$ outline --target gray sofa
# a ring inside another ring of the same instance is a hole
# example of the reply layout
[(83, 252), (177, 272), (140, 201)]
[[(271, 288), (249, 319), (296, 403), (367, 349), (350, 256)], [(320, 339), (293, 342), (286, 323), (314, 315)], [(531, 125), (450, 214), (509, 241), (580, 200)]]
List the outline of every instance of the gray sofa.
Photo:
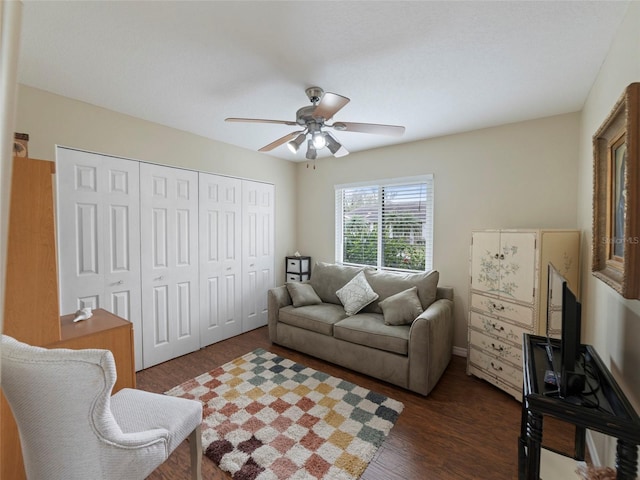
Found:
[[(453, 347), (453, 289), (449, 287), (437, 287), (438, 271), (415, 273), (398, 273), (333, 264), (316, 263), (309, 282), (294, 282), (268, 290), (268, 323), (269, 335), (272, 342), (383, 380), (426, 396), (434, 388), (450, 361)], [(351, 299), (344, 294), (358, 279), (362, 284), (360, 272), (364, 272), (365, 287), (370, 286), (377, 298), (353, 315), (347, 315), (339, 294), (348, 306)]]

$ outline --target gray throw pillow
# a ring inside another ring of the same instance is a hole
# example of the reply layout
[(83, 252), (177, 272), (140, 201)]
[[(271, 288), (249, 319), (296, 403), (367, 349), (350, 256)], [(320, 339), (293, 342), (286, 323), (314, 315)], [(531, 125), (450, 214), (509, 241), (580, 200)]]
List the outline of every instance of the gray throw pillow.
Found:
[(309, 282), (323, 302), (341, 305), (340, 299), (336, 296), (336, 291), (340, 289), (356, 276), (364, 268), (321, 262), (317, 262), (313, 268), (311, 278)]
[(378, 298), (378, 294), (373, 291), (366, 279), (364, 272), (360, 272), (348, 283), (342, 288), (337, 291), (336, 294), (344, 306), (345, 313), (350, 316), (354, 315), (369, 303)]
[(439, 275), (438, 271), (412, 273), (406, 272), (395, 272), (379, 270), (373, 270), (367, 269), (365, 272), (367, 279), (373, 290), (379, 294), (379, 298), (366, 307), (363, 311), (377, 313), (383, 313), (378, 303), (389, 297), (412, 287), (417, 286), (417, 293), (421, 303), (423, 311), (436, 300), (437, 285), (439, 279)]
[(319, 304), (323, 302), (309, 283), (292, 282), (290, 283), (286, 283), (286, 287), (292, 299), (293, 306), (296, 307)]
[(387, 298), (378, 304), (382, 310), (385, 324), (390, 325), (400, 325), (411, 324), (423, 311), (421, 303), (417, 293), (417, 288), (415, 286)]

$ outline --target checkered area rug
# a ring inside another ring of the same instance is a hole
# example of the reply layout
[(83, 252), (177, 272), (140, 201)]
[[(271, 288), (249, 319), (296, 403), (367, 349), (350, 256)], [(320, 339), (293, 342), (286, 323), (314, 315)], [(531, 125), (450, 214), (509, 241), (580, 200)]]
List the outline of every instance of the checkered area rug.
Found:
[(354, 480), (359, 478), (393, 426), (404, 406), (398, 401), (276, 355), (262, 349), (258, 349), (168, 391), (168, 395), (200, 400), (203, 404), (202, 438), (205, 455), (236, 480), (258, 480), (311, 479)]

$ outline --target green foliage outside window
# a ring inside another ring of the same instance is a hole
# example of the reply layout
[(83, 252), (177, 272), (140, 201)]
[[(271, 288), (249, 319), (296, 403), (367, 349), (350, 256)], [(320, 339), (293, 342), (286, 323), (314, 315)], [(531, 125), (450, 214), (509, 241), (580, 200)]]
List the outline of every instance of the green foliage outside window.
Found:
[[(382, 233), (382, 246), (383, 252), (382, 267), (410, 270), (425, 270), (425, 243), (422, 237), (422, 221), (411, 214), (388, 212), (385, 217)], [(378, 223), (366, 221), (365, 217), (356, 215), (351, 217), (344, 225), (344, 235), (343, 242), (344, 262), (365, 265), (377, 266), (378, 234)]]

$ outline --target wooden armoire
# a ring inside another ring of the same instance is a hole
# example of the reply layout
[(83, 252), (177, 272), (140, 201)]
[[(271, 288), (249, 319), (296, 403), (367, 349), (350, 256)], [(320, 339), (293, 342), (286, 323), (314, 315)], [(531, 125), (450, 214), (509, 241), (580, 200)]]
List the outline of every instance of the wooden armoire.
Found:
[[(7, 257), (4, 321), (3, 333), (29, 344), (54, 348), (101, 348), (111, 350), (115, 358), (118, 379), (113, 392), (126, 387), (135, 387), (133, 331), (130, 323), (103, 310), (96, 310), (93, 317), (86, 321), (73, 323), (73, 312), (60, 318), (56, 246), (54, 194), (53, 187), (55, 164), (50, 161), (16, 157), (13, 164)], [(17, 427), (7, 401), (0, 392), (0, 479), (22, 480), (26, 478), (23, 464)]]
[[(520, 229), (516, 230), (492, 230), (476, 231), (472, 233), (470, 264), (470, 299), (469, 306), (467, 372), (485, 380), (521, 400), (523, 376), (522, 359), (522, 341), (524, 333), (544, 335), (547, 330), (547, 285), (548, 263), (553, 264), (567, 279), (571, 288), (578, 292), (579, 280), (580, 230), (540, 229)], [(560, 330), (554, 331), (550, 325), (549, 334), (559, 334)]]

